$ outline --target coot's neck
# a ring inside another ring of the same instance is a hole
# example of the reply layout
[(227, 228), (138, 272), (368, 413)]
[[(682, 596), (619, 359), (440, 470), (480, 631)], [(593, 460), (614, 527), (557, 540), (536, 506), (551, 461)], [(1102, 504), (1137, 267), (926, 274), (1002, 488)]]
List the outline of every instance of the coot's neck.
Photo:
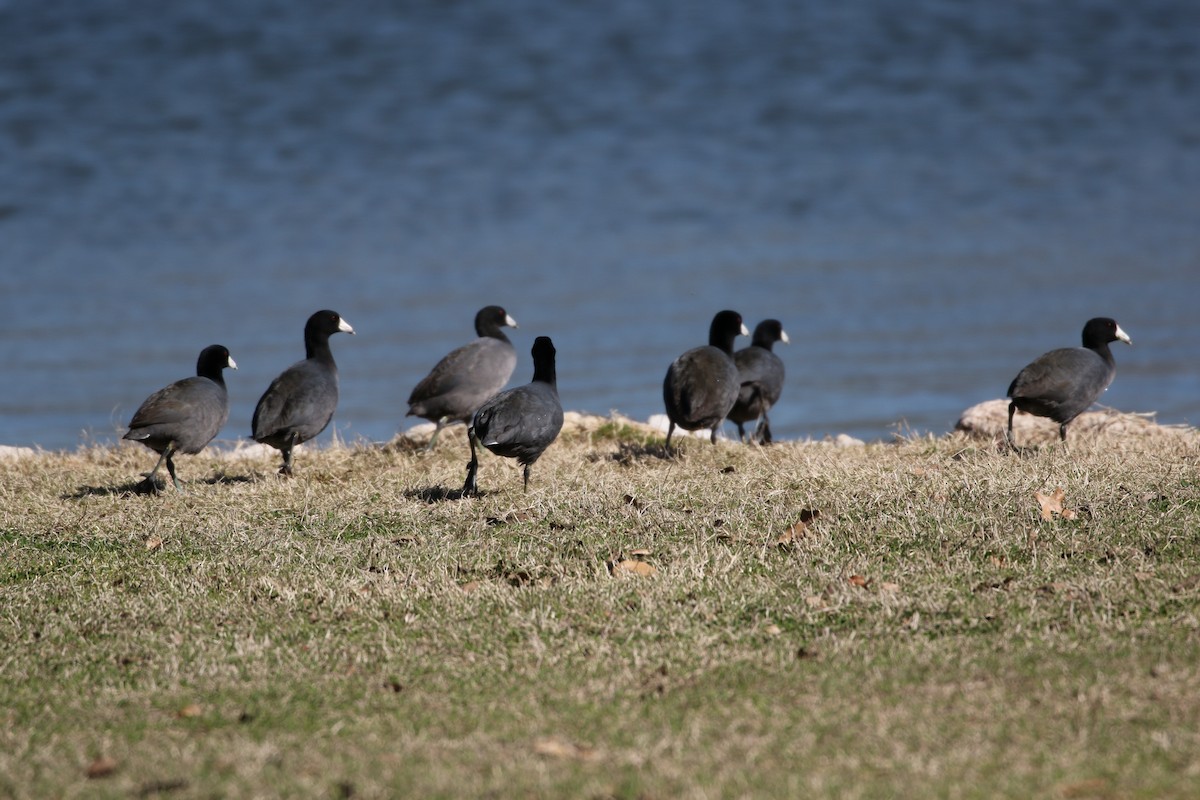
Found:
[(222, 388), (226, 386), (223, 376), (223, 370), (220, 368), (205, 368), (197, 371), (199, 377), (207, 378)]
[(757, 332), (752, 341), (752, 346), (759, 347), (771, 352), (775, 340), (767, 334), (757, 334)]
[(555, 358), (553, 354), (541, 357), (534, 362), (534, 367), (533, 382), (545, 383), (556, 389), (556, 369)]
[(476, 327), (477, 335), (482, 338), (492, 338), (511, 344), (510, 341), (503, 331), (501, 325), (493, 321), (481, 322)]
[(310, 334), (306, 332), (305, 339), (306, 358), (312, 360), (317, 360), (332, 364), (333, 358), (329, 343), (329, 335), (320, 333)]
[(225, 387), (223, 372), (225, 364), (219, 361), (207, 360), (200, 360), (197, 365), (197, 376), (209, 379), (223, 388)]
[(1101, 356), (1107, 364), (1112, 365), (1115, 363), (1114, 358), (1111, 352), (1108, 342), (1085, 342), (1084, 346)]
[(734, 352), (733, 348), (738, 332), (736, 331), (730, 332), (719, 330), (714, 328), (710, 333), (709, 340), (709, 345), (717, 348), (721, 350), (732, 357)]

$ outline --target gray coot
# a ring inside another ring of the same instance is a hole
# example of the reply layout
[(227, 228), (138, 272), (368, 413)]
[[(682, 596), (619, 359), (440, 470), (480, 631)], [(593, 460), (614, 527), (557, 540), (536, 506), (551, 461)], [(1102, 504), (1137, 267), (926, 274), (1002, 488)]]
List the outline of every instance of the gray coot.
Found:
[(737, 399), (727, 418), (737, 424), (739, 440), (746, 441), (744, 423), (754, 420), (758, 421), (751, 438), (761, 444), (771, 443), (772, 438), (767, 413), (778, 400), (782, 391), (785, 375), (783, 361), (771, 350), (775, 342), (789, 343), (789, 339), (780, 322), (774, 319), (768, 319), (760, 322), (755, 328), (751, 345), (736, 352), (734, 356), (740, 387)]
[(558, 436), (563, 424), (563, 413), (556, 386), (555, 349), (550, 337), (538, 336), (531, 350), (534, 366), (532, 382), (500, 393), (486, 402), (475, 412), (468, 432), (471, 448), (471, 457), (463, 490), (464, 497), (477, 493), (476, 477), (478, 468), (477, 442), (496, 455), (516, 459), (524, 468), (524, 486), (527, 491), (531, 466)]
[(1116, 372), (1113, 356), (1108, 345), (1117, 339), (1131, 345), (1130, 338), (1112, 318), (1091, 318), (1082, 330), (1082, 347), (1056, 349), (1043, 355), (1020, 371), (1008, 388), (1007, 395), (1011, 400), (1008, 411), (1007, 437), (1010, 446), (1016, 447), (1012, 424), (1015, 411), (1019, 410), (1038, 416), (1047, 417), (1060, 424), (1060, 439), (1065, 441), (1068, 424), (1089, 407), (1110, 384)]
[(173, 459), (175, 453), (195, 454), (201, 451), (216, 435), (228, 419), (228, 397), (223, 375), (224, 368), (237, 368), (227, 349), (220, 345), (210, 345), (202, 350), (197, 360), (196, 375), (173, 383), (151, 394), (136, 411), (123, 438), (140, 442), (161, 455), (145, 482), (148, 487), (157, 489), (156, 475), (164, 460), (176, 490), (180, 489)]
[(715, 315), (710, 326), (709, 345), (691, 349), (681, 355), (670, 366), (663, 382), (663, 398), (670, 423), (666, 440), (667, 453), (671, 453), (670, 440), (676, 426), (689, 431), (712, 428), (711, 441), (715, 444), (718, 430), (737, 400), (739, 387), (738, 372), (733, 355), (733, 343), (738, 335), (749, 335), (739, 313), (725, 309)]
[(431, 451), (442, 428), (457, 421), (466, 424), (481, 405), (505, 387), (516, 365), (516, 354), (512, 344), (501, 329), (505, 326), (517, 328), (517, 323), (502, 307), (493, 305), (481, 309), (476, 315), (474, 325), (478, 338), (450, 352), (414, 387), (407, 401), (409, 406), (406, 416), (417, 416), (436, 423), (436, 428), (426, 448)]
[(331, 420), (338, 402), (338, 373), (329, 345), (329, 337), (336, 332), (354, 333), (353, 328), (334, 311), (322, 310), (313, 314), (307, 321), (304, 332), (306, 358), (294, 364), (274, 379), (257, 404), (252, 420), (252, 436), (254, 440), (280, 450), (284, 460), (279, 474), (292, 475), (292, 451), (294, 446), (313, 438), (322, 432)]

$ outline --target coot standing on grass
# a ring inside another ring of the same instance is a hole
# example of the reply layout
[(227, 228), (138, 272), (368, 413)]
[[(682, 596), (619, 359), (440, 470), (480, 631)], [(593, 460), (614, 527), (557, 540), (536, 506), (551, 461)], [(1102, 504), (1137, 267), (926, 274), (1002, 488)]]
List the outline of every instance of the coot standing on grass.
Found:
[(1089, 407), (1112, 382), (1116, 371), (1113, 357), (1108, 344), (1118, 340), (1132, 345), (1130, 338), (1112, 318), (1097, 317), (1089, 320), (1082, 330), (1082, 347), (1056, 349), (1043, 355), (1022, 369), (1006, 391), (1009, 398), (1007, 437), (1010, 446), (1016, 447), (1013, 431), (1013, 417), (1016, 410), (1052, 419), (1060, 424), (1060, 440), (1065, 441), (1068, 424)]
[(173, 459), (174, 453), (197, 454), (216, 436), (228, 418), (229, 408), (227, 391), (223, 376), (224, 368), (238, 368), (228, 350), (222, 345), (210, 345), (202, 350), (197, 360), (196, 375), (173, 383), (151, 394), (136, 411), (123, 438), (140, 442), (160, 454), (160, 458), (143, 484), (157, 490), (156, 475), (164, 460), (175, 489), (181, 490)]
[(734, 361), (733, 344), (738, 335), (749, 335), (740, 315), (736, 311), (725, 310), (716, 314), (710, 325), (709, 344), (686, 351), (670, 365), (663, 382), (663, 398), (669, 420), (666, 448), (670, 454), (670, 440), (676, 425), (687, 431), (712, 428), (711, 441), (715, 444), (718, 430), (737, 400), (739, 387), (737, 366)]
[(737, 351), (734, 356), (740, 387), (737, 399), (727, 418), (736, 423), (740, 441), (745, 441), (744, 423), (753, 420), (759, 420), (751, 438), (761, 444), (769, 444), (772, 440), (767, 413), (778, 400), (782, 391), (785, 375), (783, 361), (771, 350), (775, 342), (790, 343), (780, 321), (773, 319), (762, 320), (756, 327), (750, 346)]
[(516, 355), (513, 345), (500, 328), (507, 326), (516, 329), (518, 324), (501, 306), (492, 305), (479, 310), (474, 322), (477, 339), (450, 352), (413, 389), (407, 401), (409, 406), (406, 416), (417, 416), (436, 423), (436, 428), (426, 448), (431, 451), (442, 428), (457, 421), (467, 425), (477, 409), (506, 386), (515, 367)]
[(283, 464), (279, 472), (284, 475), (292, 475), (292, 451), (294, 446), (313, 438), (322, 432), (332, 418), (338, 402), (338, 372), (329, 345), (329, 337), (336, 332), (354, 333), (353, 328), (334, 311), (322, 310), (313, 314), (307, 321), (304, 332), (306, 358), (294, 364), (274, 379), (257, 404), (252, 421), (252, 436), (254, 440), (280, 450), (283, 456)]
[(532, 382), (500, 393), (486, 402), (475, 412), (468, 433), (472, 453), (462, 495), (469, 496), (477, 493), (476, 477), (478, 467), (477, 442), (496, 455), (516, 459), (524, 468), (524, 486), (527, 491), (531, 466), (558, 436), (563, 424), (563, 414), (556, 386), (555, 349), (550, 337), (538, 336), (531, 350), (534, 366)]

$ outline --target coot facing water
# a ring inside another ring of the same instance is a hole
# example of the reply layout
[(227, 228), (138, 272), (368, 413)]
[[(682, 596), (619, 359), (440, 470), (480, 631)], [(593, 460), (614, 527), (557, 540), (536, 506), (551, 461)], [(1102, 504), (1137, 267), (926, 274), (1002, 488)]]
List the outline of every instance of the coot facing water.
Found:
[(323, 431), (333, 416), (338, 402), (338, 372), (329, 345), (329, 337), (336, 332), (354, 333), (354, 329), (333, 310), (321, 310), (309, 317), (304, 330), (306, 358), (292, 365), (274, 379), (257, 404), (252, 420), (252, 436), (254, 440), (280, 450), (284, 458), (280, 474), (292, 475), (292, 451), (294, 446), (313, 438)]
[(725, 309), (715, 315), (710, 325), (709, 344), (686, 351), (670, 365), (663, 382), (663, 398), (669, 420), (666, 448), (670, 453), (670, 441), (676, 425), (687, 431), (712, 428), (711, 442), (715, 443), (718, 429), (737, 401), (739, 387), (737, 366), (734, 361), (733, 344), (738, 335), (749, 335), (739, 313)]
[(471, 448), (471, 458), (463, 491), (464, 497), (477, 493), (476, 477), (478, 466), (476, 442), (497, 455), (516, 459), (524, 468), (524, 485), (527, 490), (531, 466), (558, 436), (563, 424), (563, 414), (556, 386), (555, 349), (550, 337), (538, 336), (531, 350), (535, 369), (531, 383), (502, 392), (486, 402), (475, 412), (468, 432)]
[(123, 438), (140, 442), (161, 455), (145, 482), (148, 487), (157, 488), (156, 475), (164, 460), (175, 489), (180, 489), (173, 459), (175, 453), (195, 454), (201, 451), (216, 435), (228, 419), (228, 397), (223, 375), (224, 368), (238, 368), (226, 347), (219, 345), (210, 345), (202, 350), (197, 361), (196, 376), (177, 381), (151, 394), (137, 409)]
[(772, 439), (767, 413), (781, 396), (785, 375), (783, 362), (771, 349), (776, 342), (790, 343), (780, 321), (773, 319), (762, 320), (756, 327), (750, 346), (737, 351), (734, 356), (740, 386), (737, 399), (727, 418), (737, 424), (739, 440), (746, 441), (744, 422), (758, 420), (751, 438), (761, 444), (771, 443)]
[(1111, 383), (1116, 372), (1114, 359), (1108, 344), (1119, 340), (1131, 345), (1131, 339), (1112, 318), (1097, 317), (1089, 320), (1082, 330), (1082, 347), (1057, 349), (1044, 354), (1021, 370), (1006, 392), (1009, 399), (1007, 436), (1010, 446), (1016, 446), (1012, 427), (1014, 414), (1017, 410), (1051, 419), (1060, 424), (1060, 440), (1065, 441), (1067, 428), (1071, 421), (1088, 408)]
[(406, 416), (417, 416), (436, 423), (436, 428), (426, 448), (431, 451), (442, 428), (453, 423), (469, 423), (476, 409), (505, 387), (515, 367), (516, 354), (512, 344), (502, 330), (504, 326), (518, 328), (517, 323), (502, 307), (493, 305), (481, 309), (475, 316), (477, 339), (450, 352), (414, 387), (407, 401), (409, 406)]

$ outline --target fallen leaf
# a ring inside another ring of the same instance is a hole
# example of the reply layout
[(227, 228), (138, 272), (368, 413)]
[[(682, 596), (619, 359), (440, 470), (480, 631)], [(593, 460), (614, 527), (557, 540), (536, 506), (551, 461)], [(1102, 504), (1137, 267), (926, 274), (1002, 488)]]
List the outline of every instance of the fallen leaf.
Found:
[(510, 586), (517, 588), (524, 587), (533, 581), (533, 575), (526, 570), (515, 570), (503, 576)]
[(534, 752), (540, 755), (553, 758), (590, 760), (595, 754), (594, 748), (583, 747), (556, 737), (548, 737), (536, 740), (533, 746)]
[(163, 544), (163, 540), (160, 536), (152, 535), (145, 540), (145, 549), (150, 552), (156, 551), (162, 548)]
[(1053, 493), (1048, 495), (1040, 492), (1035, 492), (1035, 498), (1040, 506), (1042, 520), (1050, 520), (1056, 514), (1066, 519), (1075, 519), (1078, 513), (1073, 510), (1064, 508), (1065, 493), (1062, 487), (1057, 487)]
[(1064, 798), (1096, 798), (1109, 796), (1111, 789), (1109, 782), (1103, 779), (1090, 779), (1074, 783), (1060, 785), (1060, 795)]
[(871, 580), (861, 575), (855, 574), (847, 578), (848, 582), (856, 586), (864, 588), (868, 586), (871, 582)]
[(793, 544), (807, 536), (808, 527), (806, 523), (801, 520), (787, 527), (776, 539), (776, 545), (783, 546)]
[(1171, 587), (1172, 591), (1177, 593), (1190, 591), (1200, 586), (1200, 574), (1193, 574), (1183, 579)]
[(642, 576), (653, 576), (657, 571), (654, 566), (644, 561), (633, 559), (625, 559), (615, 564), (613, 568), (614, 573), (619, 572), (634, 574)]
[(974, 587), (973, 591), (978, 592), (997, 589), (1006, 589), (1009, 584), (1014, 580), (1014, 576), (1007, 576), (1000, 580), (986, 581), (979, 584)]
[(114, 759), (106, 756), (99, 756), (86, 767), (86, 776), (90, 779), (96, 779), (106, 777), (112, 774), (116, 771), (118, 764)]
[(782, 629), (778, 626), (774, 624), (769, 624), (763, 629), (767, 634), (772, 637), (780, 635), (782, 633)]
[(537, 515), (532, 511), (527, 510), (523, 511), (512, 511), (506, 514), (502, 517), (487, 517), (486, 524), (490, 526), (497, 526), (531, 521), (537, 519)]
[(191, 718), (200, 716), (203, 712), (202, 706), (192, 703), (183, 707), (177, 711), (176, 716), (180, 718)]

